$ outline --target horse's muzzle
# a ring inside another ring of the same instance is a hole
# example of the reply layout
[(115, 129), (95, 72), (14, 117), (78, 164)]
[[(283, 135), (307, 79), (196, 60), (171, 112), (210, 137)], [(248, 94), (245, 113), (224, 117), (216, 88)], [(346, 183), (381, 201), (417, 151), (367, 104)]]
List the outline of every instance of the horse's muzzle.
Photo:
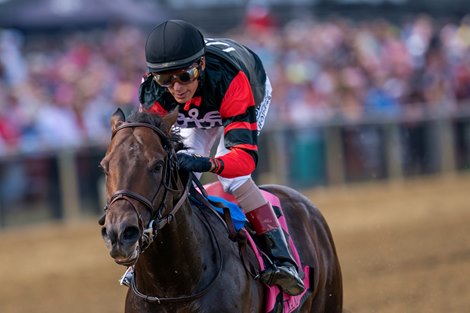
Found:
[(140, 233), (139, 228), (131, 226), (125, 227), (122, 231), (114, 229), (115, 230), (107, 229), (105, 225), (102, 228), (102, 236), (110, 255), (116, 263), (121, 265), (128, 266), (135, 264), (140, 254), (140, 242), (139, 244)]
[(113, 251), (110, 252), (111, 255), (116, 263), (120, 265), (127, 266), (131, 266), (135, 264), (139, 256), (140, 252), (139, 245), (136, 245), (135, 249), (131, 255), (127, 257), (113, 257)]

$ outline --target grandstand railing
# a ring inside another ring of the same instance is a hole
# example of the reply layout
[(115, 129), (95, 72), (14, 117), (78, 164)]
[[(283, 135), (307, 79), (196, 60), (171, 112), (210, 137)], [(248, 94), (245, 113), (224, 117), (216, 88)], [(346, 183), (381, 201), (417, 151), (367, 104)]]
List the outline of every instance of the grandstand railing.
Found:
[[(452, 113), (431, 113), (415, 118), (391, 117), (365, 117), (356, 121), (332, 120), (306, 125), (270, 123), (266, 125), (260, 136), (260, 163), (253, 177), (260, 183), (278, 183), (297, 188), (306, 188), (380, 180), (400, 180), (422, 175), (470, 172), (470, 110), (462, 110)], [(101, 214), (104, 198), (104, 179), (98, 165), (105, 152), (105, 142), (101, 145), (89, 145), (78, 148), (0, 156), (0, 228), (54, 220), (59, 222)], [(208, 175), (204, 179), (214, 179)]]
[(265, 182), (274, 181), (279, 183), (301, 187), (340, 184), (381, 179), (404, 179), (411, 176), (470, 170), (470, 110), (466, 108), (453, 113), (445, 112), (430, 112), (414, 118), (378, 116), (364, 117), (358, 120), (330, 120), (323, 122), (316, 122), (312, 125), (280, 124), (272, 125), (263, 130), (260, 139), (261, 160), (269, 165), (261, 164), (257, 174), (258, 180)]

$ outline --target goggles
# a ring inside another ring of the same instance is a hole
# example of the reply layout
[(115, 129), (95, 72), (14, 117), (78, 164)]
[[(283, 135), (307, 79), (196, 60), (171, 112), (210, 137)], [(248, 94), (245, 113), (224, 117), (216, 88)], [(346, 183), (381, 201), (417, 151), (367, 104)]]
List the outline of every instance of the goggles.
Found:
[(176, 81), (183, 85), (188, 84), (192, 82), (197, 79), (200, 75), (200, 68), (199, 63), (188, 68), (167, 73), (152, 73), (154, 79), (160, 86), (165, 87), (169, 87), (173, 85), (175, 81)]

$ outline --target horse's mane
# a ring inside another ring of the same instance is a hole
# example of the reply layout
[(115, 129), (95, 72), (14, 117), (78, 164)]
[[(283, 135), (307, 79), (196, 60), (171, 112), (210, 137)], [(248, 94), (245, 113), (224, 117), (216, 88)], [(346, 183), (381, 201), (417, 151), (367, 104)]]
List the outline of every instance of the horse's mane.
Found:
[[(127, 122), (131, 122), (144, 123), (152, 125), (160, 129), (163, 125), (163, 120), (161, 116), (157, 114), (148, 113), (144, 112), (134, 111), (129, 116), (127, 119)], [(183, 143), (183, 137), (179, 134), (179, 128), (171, 127), (171, 131), (169, 137), (168, 136), (169, 141), (173, 144), (173, 148), (177, 151), (182, 150), (187, 148)]]

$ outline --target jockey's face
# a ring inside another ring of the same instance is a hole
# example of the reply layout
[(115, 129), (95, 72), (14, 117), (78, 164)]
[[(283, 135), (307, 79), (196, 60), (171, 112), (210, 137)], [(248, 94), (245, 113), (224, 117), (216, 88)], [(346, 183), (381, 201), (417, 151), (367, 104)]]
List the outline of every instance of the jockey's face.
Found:
[(183, 84), (177, 81), (176, 81), (170, 86), (168, 88), (169, 91), (178, 103), (184, 104), (192, 99), (198, 87), (199, 81), (197, 79), (187, 84)]
[(204, 56), (199, 64), (195, 64), (187, 69), (179, 70), (177, 71), (159, 75), (157, 74), (154, 75), (157, 82), (163, 87), (167, 87), (169, 91), (178, 103), (184, 104), (192, 99), (198, 87), (199, 83), (199, 78), (202, 72), (205, 68), (205, 60)]

